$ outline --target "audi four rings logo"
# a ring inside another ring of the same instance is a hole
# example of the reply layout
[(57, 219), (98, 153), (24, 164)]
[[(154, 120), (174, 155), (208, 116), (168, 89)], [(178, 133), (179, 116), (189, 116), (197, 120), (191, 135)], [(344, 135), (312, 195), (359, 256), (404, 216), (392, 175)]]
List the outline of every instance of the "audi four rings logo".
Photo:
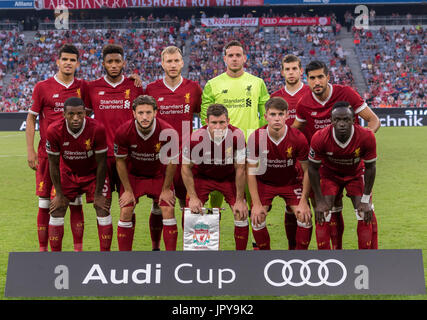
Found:
[[(294, 259), (287, 261), (280, 259), (276, 259), (269, 262), (264, 269), (264, 276), (268, 283), (276, 287), (281, 287), (286, 285), (290, 285), (296, 287), (306, 285), (314, 287), (325, 285), (335, 287), (333, 286), (338, 286), (344, 282), (347, 276), (347, 271), (345, 266), (342, 262), (335, 259), (328, 259), (324, 261), (316, 259), (312, 259), (305, 261), (298, 259)], [(269, 275), (269, 270), (271, 266), (276, 264), (283, 265), (282, 272), (283, 282), (276, 282), (272, 280)], [(329, 270), (328, 265), (332, 264), (337, 264), (342, 270), (342, 276), (340, 280), (333, 282), (328, 281), (329, 275)], [(319, 281), (314, 282), (310, 281), (312, 272), (310, 265), (319, 265), (318, 272)], [(297, 266), (300, 265), (300, 272), (301, 281), (297, 282), (292, 281), (294, 273), (293, 266)]]

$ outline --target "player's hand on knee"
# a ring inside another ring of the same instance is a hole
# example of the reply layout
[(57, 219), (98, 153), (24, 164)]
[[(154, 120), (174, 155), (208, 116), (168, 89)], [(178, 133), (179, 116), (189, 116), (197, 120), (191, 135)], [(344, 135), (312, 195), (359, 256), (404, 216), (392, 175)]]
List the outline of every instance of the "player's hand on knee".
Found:
[(252, 225), (257, 226), (258, 226), (263, 222), (265, 221), (267, 213), (265, 209), (262, 205), (254, 205), (251, 209), (251, 215), (250, 217)]
[(192, 213), (198, 213), (203, 214), (203, 213), (202, 209), (203, 205), (200, 200), (199, 198), (195, 197), (190, 197), (189, 202), (189, 207)]
[(321, 224), (324, 222), (325, 222), (325, 212), (315, 211), (315, 219), (316, 223)]
[(94, 197), (94, 201), (93, 205), (96, 210), (102, 210), (107, 212), (110, 210), (111, 200), (112, 199), (107, 199), (106, 197), (101, 194), (97, 195), (96, 193)]
[(120, 207), (124, 207), (131, 203), (135, 206), (136, 205), (136, 201), (134, 195), (132, 191), (124, 191), (124, 192), (120, 197), (119, 201), (119, 205)]
[(50, 214), (56, 211), (66, 211), (69, 204), (69, 200), (65, 196), (57, 194), (56, 195), (51, 201), (49, 208), (49, 214)]
[(243, 220), (247, 219), (248, 215), (248, 208), (246, 202), (242, 200), (236, 200), (236, 201), (233, 207), (233, 212), (235, 217), (239, 220)]
[(166, 202), (169, 206), (174, 207), (175, 205), (175, 195), (173, 191), (169, 189), (165, 190), (162, 190), (162, 191), (159, 197), (159, 203), (162, 201)]
[(360, 213), (364, 213), (363, 214), (363, 219), (365, 223), (370, 223), (372, 219), (372, 206), (370, 203), (366, 203), (360, 202), (357, 207), (358, 214), (361, 218), (362, 216)]
[(299, 204), (295, 209), (295, 213), (297, 220), (301, 222), (301, 223), (305, 223), (307, 224), (311, 223), (311, 211), (309, 206), (307, 202), (303, 201), (299, 203)]

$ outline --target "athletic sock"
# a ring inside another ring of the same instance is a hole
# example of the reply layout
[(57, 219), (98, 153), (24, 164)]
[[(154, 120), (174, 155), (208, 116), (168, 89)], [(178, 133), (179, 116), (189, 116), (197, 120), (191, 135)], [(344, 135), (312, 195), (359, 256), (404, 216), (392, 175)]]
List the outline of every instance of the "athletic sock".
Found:
[[(77, 204), (75, 205), (70, 203), (69, 208), (70, 206), (70, 224), (73, 237), (74, 252), (75, 251), (82, 251), (83, 245), (84, 223), (84, 219), (83, 208), (81, 204)], [(80, 201), (81, 201), (78, 197), (75, 202)]]
[(357, 226), (358, 246), (359, 249), (371, 249), (372, 241), (372, 224), (370, 223), (366, 223), (363, 221), (363, 217), (361, 217), (357, 214), (357, 210), (355, 210), (357, 221), (358, 222)]
[(132, 221), (123, 221), (119, 220), (118, 225), (117, 231), (118, 247), (119, 251), (132, 251), (133, 238), (134, 234), (134, 230)]
[(319, 250), (329, 250), (331, 249), (330, 242), (330, 233), (329, 226), (328, 222), (323, 222), (322, 224), (316, 223), (316, 231), (315, 229), (316, 236), (317, 246)]
[(252, 223), (252, 230), (253, 236), (260, 251), (261, 250), (271, 250), (270, 243), (270, 238), (268, 230), (266, 226), (266, 222), (264, 220), (264, 222), (259, 225), (260, 226), (254, 226)]
[(111, 215), (109, 215), (105, 217), (97, 217), (97, 221), (98, 233), (100, 245), (100, 251), (110, 251), (111, 247), (113, 232), (112, 219)]
[(371, 222), (372, 224), (372, 236), (371, 249), (378, 249), (378, 228), (377, 221), (374, 210), (372, 214), (373, 214)]
[(162, 224), (163, 222), (163, 237), (166, 251), (176, 251), (178, 233), (177, 222), (175, 218), (171, 218), (173, 219), (163, 219)]
[(159, 249), (160, 247), (161, 238), (163, 227), (163, 219), (162, 215), (161, 210), (160, 208), (154, 209), (153, 206), (150, 213), (149, 222), (150, 233), (152, 244), (152, 249)]
[(308, 249), (311, 239), (313, 229), (312, 225), (308, 226), (305, 224), (299, 223), (297, 224), (296, 235), (296, 245), (295, 249), (298, 250), (308, 250)]
[(331, 214), (331, 218), (329, 223), (331, 240), (332, 244), (332, 249), (342, 249), (342, 240), (344, 229), (344, 222), (342, 214), (342, 208), (333, 208)]
[(48, 251), (49, 239), (48, 235), (49, 219), (50, 219), (49, 210), (50, 201), (49, 199), (39, 198), (39, 207), (37, 217), (37, 230), (39, 245), (39, 250), (40, 252), (44, 251)]
[(247, 245), (249, 236), (249, 225), (248, 220), (240, 221), (236, 221), (235, 219), (234, 223), (235, 227), (234, 228), (234, 235), (236, 247), (236, 250), (246, 250)]
[(62, 251), (62, 241), (64, 233), (64, 218), (62, 217), (56, 218), (51, 216), (49, 222), (48, 231), (49, 239), (49, 243), (52, 251)]
[(286, 235), (288, 240), (288, 249), (291, 250), (295, 250), (297, 245), (296, 239), (297, 227), (297, 221), (296, 217), (294, 213), (287, 209), (286, 208), (285, 214), (285, 218), (284, 222)]

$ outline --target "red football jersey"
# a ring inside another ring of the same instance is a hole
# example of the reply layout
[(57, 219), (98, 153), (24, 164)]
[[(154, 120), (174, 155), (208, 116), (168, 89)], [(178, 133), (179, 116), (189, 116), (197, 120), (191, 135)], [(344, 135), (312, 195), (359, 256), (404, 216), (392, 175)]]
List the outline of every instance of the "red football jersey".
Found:
[(162, 78), (147, 85), (146, 94), (155, 98), (158, 106), (157, 117), (166, 121), (178, 132), (180, 139), (180, 143), (182, 143), (182, 125), (183, 121), (188, 121), (190, 130), (189, 133), (191, 134), (193, 125), (192, 124), (194, 113), (200, 113), (202, 89), (197, 82), (182, 78), (181, 83), (174, 89), (170, 88)]
[(85, 117), (82, 128), (78, 133), (74, 133), (69, 129), (65, 119), (59, 120), (50, 125), (47, 131), (46, 150), (48, 154), (60, 155), (63, 161), (61, 161), (61, 168), (78, 176), (83, 176), (96, 175), (97, 165), (95, 154), (100, 153), (107, 152), (107, 148), (105, 129), (103, 125), (97, 121), (88, 117)]
[(58, 80), (55, 74), (55, 76), (43, 81), (38, 82), (35, 86), (33, 91), (32, 98), (33, 104), (28, 112), (39, 116), (39, 123), (40, 139), (38, 149), (38, 157), (47, 157), (45, 145), (46, 145), (46, 135), (49, 125), (58, 120), (63, 119), (63, 107), (66, 100), (71, 97), (77, 97), (82, 98), (86, 94), (87, 86), (86, 80), (74, 79), (71, 83), (67, 85)]
[(200, 178), (205, 178), (220, 181), (235, 181), (235, 163), (245, 164), (246, 145), (244, 135), (242, 131), (236, 127), (229, 125), (224, 136), (218, 141), (213, 140), (206, 125), (192, 133), (189, 146), (184, 143), (183, 148), (183, 161), (194, 164), (194, 176)]
[(108, 81), (105, 76), (97, 80), (88, 83), (88, 93), (85, 100), (86, 107), (91, 110), (93, 110), (95, 119), (103, 123), (106, 129), (107, 140), (108, 148), (109, 146), (108, 156), (114, 156), (113, 146), (114, 142), (114, 138), (116, 131), (120, 125), (129, 120), (133, 119), (132, 104), (134, 99), (140, 95), (144, 94), (142, 87), (135, 87), (134, 80), (124, 77), (123, 77), (122, 81), (114, 84)]
[[(316, 131), (325, 127), (331, 124), (331, 113), (333, 105), (337, 102), (342, 101), (347, 101), (353, 108), (356, 115), (367, 107), (367, 105), (358, 93), (350, 87), (336, 84), (330, 85), (330, 96), (323, 102), (319, 101), (316, 96), (312, 92), (305, 94), (297, 104), (296, 113), (296, 119), (301, 122), (305, 122), (304, 134), (309, 142)], [(356, 117), (355, 123), (358, 124), (358, 118)]]
[(323, 164), (320, 169), (321, 176), (330, 176), (337, 175), (341, 177), (345, 177), (349, 176), (354, 177), (363, 174), (364, 168), (364, 162), (369, 163), (377, 160), (376, 148), (376, 140), (374, 134), (371, 130), (364, 128), (359, 125), (353, 125), (351, 135), (347, 142), (342, 143), (336, 138), (334, 129), (331, 125), (320, 130), (314, 134), (311, 142), (309, 154), (309, 160), (314, 162)]
[(301, 87), (295, 92), (291, 94), (287, 90), (285, 86), (282, 87), (282, 88), (275, 92), (271, 94), (271, 98), (272, 97), (278, 96), (283, 98), (287, 101), (288, 105), (288, 120), (287, 118), (286, 123), (289, 127), (290, 126), (292, 125), (296, 117), (296, 108), (297, 104), (302, 97), (307, 93), (311, 92), (310, 88), (307, 84), (301, 83)]
[[(129, 120), (118, 128), (114, 142), (114, 153), (117, 158), (123, 157), (127, 157), (127, 164), (128, 172), (134, 176), (151, 178), (164, 176), (165, 168), (161, 161), (161, 150), (164, 145), (171, 142), (171, 151), (167, 155), (169, 160), (179, 157), (178, 135), (174, 129), (164, 120), (155, 118), (151, 132), (145, 137), (137, 128), (137, 124), (135, 120)], [(173, 147), (174, 141), (169, 137), (166, 142), (160, 140), (161, 133), (167, 133), (166, 129), (171, 130), (174, 135), (175, 144)]]
[[(248, 140), (247, 157), (247, 162), (255, 164), (262, 161), (260, 165), (266, 168), (265, 173), (256, 176), (258, 180), (266, 184), (274, 186), (279, 186), (294, 185), (301, 182), (297, 165), (298, 161), (307, 161), (309, 148), (307, 141), (304, 135), (297, 129), (286, 126), (285, 133), (283, 137), (278, 141), (274, 140), (268, 133), (267, 125), (258, 129), (252, 133)], [(266, 144), (261, 140), (266, 139)]]

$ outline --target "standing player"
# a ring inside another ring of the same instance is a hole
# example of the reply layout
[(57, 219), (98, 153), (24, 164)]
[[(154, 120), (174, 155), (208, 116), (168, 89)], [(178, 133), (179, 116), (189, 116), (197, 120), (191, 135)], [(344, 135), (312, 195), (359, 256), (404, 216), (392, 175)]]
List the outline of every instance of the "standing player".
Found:
[(184, 141), (183, 151), (182, 177), (189, 196), (188, 205), (192, 212), (200, 213), (204, 204), (208, 199), (210, 193), (215, 190), (222, 193), (232, 209), (234, 216), (234, 236), (236, 244), (236, 250), (246, 250), (249, 232), (247, 206), (244, 198), (245, 178), (245, 140), (243, 132), (239, 129), (229, 124), (227, 108), (220, 104), (213, 104), (207, 109), (206, 125), (192, 133), (190, 141)]
[[(28, 113), (26, 123), (26, 139), (28, 159), (28, 164), (30, 168), (36, 171), (36, 194), (39, 198), (39, 206), (37, 218), (37, 231), (40, 251), (48, 251), (48, 231), (50, 198), (53, 186), (50, 178), (48, 156), (45, 149), (47, 128), (52, 123), (63, 118), (63, 110), (64, 102), (70, 97), (81, 97), (85, 94), (86, 88), (86, 83), (82, 80), (74, 78), (75, 71), (79, 66), (79, 51), (73, 44), (65, 44), (60, 48), (56, 62), (59, 71), (52, 77), (48, 79), (37, 83), (33, 91), (32, 97), (33, 103)], [(79, 196), (74, 201), (69, 203), (70, 207), (70, 221), (75, 251), (82, 251), (82, 246), (84, 227), (84, 220), (81, 197)], [(34, 148), (34, 142), (36, 122), (37, 115), (39, 118), (40, 138), (37, 153)]]
[(85, 116), (84, 101), (74, 96), (65, 101), (63, 114), (65, 119), (54, 122), (48, 128), (46, 136), (46, 150), (48, 154), (50, 174), (56, 193), (50, 205), (49, 240), (52, 251), (61, 251), (64, 231), (64, 218), (68, 204), (81, 194), (86, 193), (86, 199), (88, 203), (93, 202), (97, 217), (99, 242), (101, 251), (110, 251), (113, 230), (110, 212), (111, 196), (106, 169), (106, 160), (107, 146), (104, 126), (95, 120)]
[[(309, 143), (312, 137), (316, 131), (327, 126), (331, 123), (331, 111), (334, 104), (339, 101), (347, 101), (352, 107), (356, 114), (366, 121), (369, 129), (375, 132), (379, 129), (380, 125), (379, 119), (355, 90), (348, 86), (329, 83), (330, 78), (327, 66), (321, 61), (312, 61), (306, 67), (307, 81), (310, 88), (311, 92), (304, 95), (298, 103), (296, 110), (296, 118), (293, 126), (303, 131)], [(331, 238), (333, 249), (342, 249), (342, 236), (344, 229), (344, 222), (342, 216), (342, 201), (341, 197), (336, 197), (336, 202), (333, 207), (329, 223), (316, 224), (316, 237), (319, 237), (318, 242), (325, 243)], [(376, 221), (374, 221), (373, 230), (375, 239), (377, 235)], [(374, 239), (373, 246), (377, 245)], [(355, 121), (358, 123), (357, 115)]]
[[(273, 97), (268, 100), (265, 106), (266, 110), (265, 117), (268, 124), (255, 131), (248, 139), (247, 166), (247, 178), (252, 201), (251, 215), (252, 231), (258, 247), (262, 250), (270, 250), (270, 239), (266, 224), (266, 218), (269, 207), (276, 196), (282, 197), (297, 219), (298, 225), (296, 232), (296, 249), (302, 249), (307, 250), (310, 242), (312, 230), (311, 223), (311, 213), (308, 201), (310, 187), (307, 169), (308, 145), (305, 137), (299, 130), (292, 128), (286, 124), (288, 103), (281, 97)], [(300, 163), (303, 173), (302, 179), (296, 164)]]
[[(164, 49), (161, 54), (162, 60), (162, 67), (165, 73), (164, 78), (155, 81), (147, 85), (145, 93), (155, 98), (157, 102), (158, 111), (157, 118), (165, 120), (178, 132), (180, 147), (182, 144), (183, 136), (187, 136), (188, 140), (192, 130), (193, 115), (200, 112), (201, 98), (202, 91), (200, 87), (196, 82), (183, 78), (181, 74), (184, 64), (181, 50), (177, 47), (173, 46), (169, 46)], [(157, 203), (153, 203), (153, 207), (149, 219), (150, 228), (153, 250), (158, 250), (160, 246), (161, 233), (162, 229), (162, 215)], [(182, 209), (186, 204), (186, 189), (181, 177), (181, 166), (178, 164), (174, 179), (174, 190)]]
[[(310, 87), (302, 82), (303, 70), (301, 60), (296, 56), (288, 53), (282, 60), (282, 67), (281, 74), (284, 78), (285, 84), (281, 89), (271, 94), (271, 97), (281, 97), (286, 100), (288, 107), (286, 123), (288, 126), (292, 126), (296, 116), (296, 105), (303, 95), (310, 91)], [(286, 206), (285, 215), (285, 228), (288, 241), (288, 247), (290, 251), (296, 248), (296, 241), (297, 221), (296, 216), (288, 206)], [(302, 175), (302, 170), (300, 170), (300, 174)]]
[(116, 168), (113, 147), (115, 134), (119, 126), (125, 122), (133, 119), (132, 108), (132, 103), (135, 98), (144, 93), (142, 87), (137, 87), (134, 79), (124, 76), (123, 71), (126, 65), (123, 48), (119, 45), (115, 44), (109, 44), (103, 47), (102, 55), (103, 59), (102, 64), (106, 72), (105, 76), (88, 83), (88, 93), (85, 98), (86, 107), (89, 111), (93, 111), (95, 119), (104, 124), (106, 131), (108, 149), (107, 158), (107, 170), (111, 185), (111, 191), (120, 191), (120, 180)]
[[(312, 138), (309, 156), (309, 173), (311, 184), (315, 194), (316, 203), (315, 210), (316, 221), (319, 225), (324, 222), (325, 216), (332, 208), (336, 196), (342, 194), (344, 188), (352, 201), (358, 223), (357, 229), (359, 249), (377, 249), (371, 245), (373, 240), (372, 223), (376, 219), (371, 201), (371, 195), (376, 173), (376, 144), (375, 137), (372, 131), (354, 123), (355, 117), (354, 108), (347, 102), (336, 102), (331, 113), (332, 124), (316, 132)], [(329, 240), (324, 243), (318, 243), (320, 249), (330, 249)]]
[[(207, 108), (212, 104), (216, 103), (224, 105), (228, 110), (230, 120), (230, 124), (242, 130), (247, 138), (253, 131), (266, 124), (264, 118), (265, 104), (269, 97), (267, 87), (262, 79), (246, 72), (244, 68), (247, 58), (243, 46), (239, 41), (233, 40), (226, 44), (223, 51), (224, 55), (223, 59), (226, 66), (226, 71), (218, 76), (208, 81), (203, 89), (202, 102), (200, 116), (203, 125), (206, 118)], [(211, 195), (211, 207), (221, 207), (223, 197), (218, 193)], [(246, 188), (246, 195), (248, 199), (250, 195)]]
[[(132, 217), (134, 210), (139, 198), (146, 195), (159, 203), (163, 219), (163, 236), (166, 250), (176, 250), (177, 236), (178, 231), (174, 212), (175, 196), (173, 190), (173, 179), (179, 154), (179, 140), (177, 132), (165, 121), (156, 118), (157, 108), (156, 100), (152, 96), (144, 95), (136, 98), (132, 104), (134, 120), (129, 120), (117, 129), (114, 143), (117, 171), (121, 181), (120, 197), (119, 201), (120, 209), (120, 218), (117, 231), (119, 251), (128, 251), (132, 250), (134, 231)], [(170, 154), (165, 151), (167, 143), (170, 147)], [(166, 136), (172, 138), (167, 142)]]

